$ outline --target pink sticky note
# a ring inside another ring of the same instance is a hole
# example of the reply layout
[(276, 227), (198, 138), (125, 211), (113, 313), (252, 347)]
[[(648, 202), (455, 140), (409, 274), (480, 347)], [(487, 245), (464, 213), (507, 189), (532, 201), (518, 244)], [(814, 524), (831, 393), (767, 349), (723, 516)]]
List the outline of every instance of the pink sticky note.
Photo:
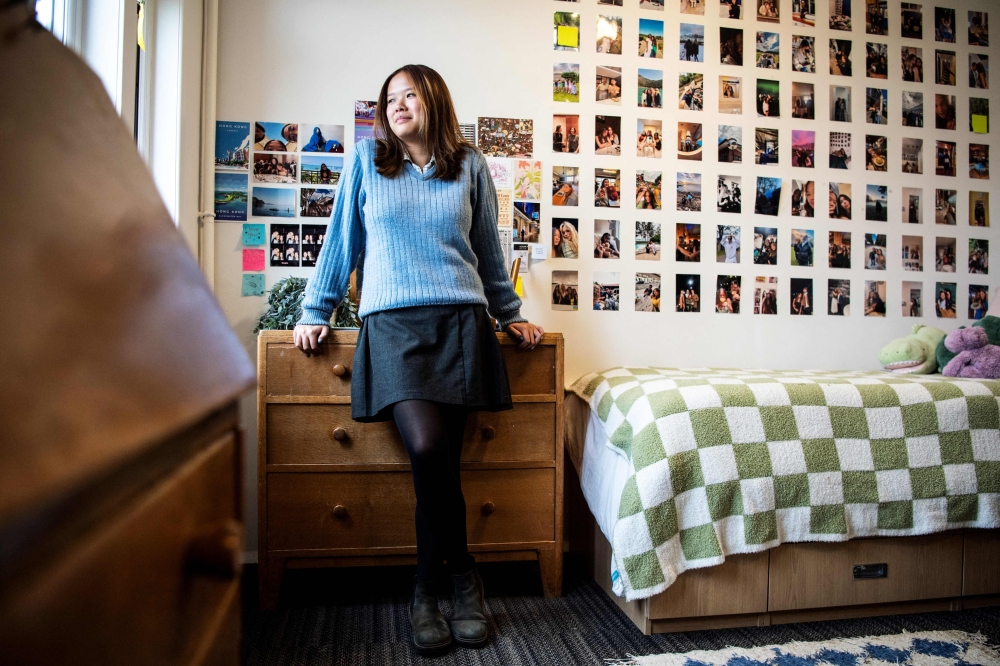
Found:
[(243, 262), (242, 271), (263, 271), (265, 268), (265, 250), (261, 249), (243, 249)]

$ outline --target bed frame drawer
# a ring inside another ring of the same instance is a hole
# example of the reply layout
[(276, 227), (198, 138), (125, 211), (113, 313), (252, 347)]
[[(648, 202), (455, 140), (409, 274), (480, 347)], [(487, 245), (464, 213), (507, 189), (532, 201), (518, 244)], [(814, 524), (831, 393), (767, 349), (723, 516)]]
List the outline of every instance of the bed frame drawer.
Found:
[(1000, 594), (1000, 530), (965, 529), (963, 586), (962, 596), (968, 596), (990, 594)]

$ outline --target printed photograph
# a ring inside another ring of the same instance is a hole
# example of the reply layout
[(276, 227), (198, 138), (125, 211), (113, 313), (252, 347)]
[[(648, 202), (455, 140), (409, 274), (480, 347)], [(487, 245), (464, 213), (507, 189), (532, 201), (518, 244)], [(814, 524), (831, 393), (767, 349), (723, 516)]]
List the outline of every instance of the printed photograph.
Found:
[(343, 169), (344, 158), (337, 156), (305, 156), (301, 156), (301, 184), (328, 185), (337, 185)]
[(742, 77), (719, 76), (719, 113), (732, 114), (742, 114)]
[(902, 282), (902, 290), (901, 309), (903, 317), (923, 317), (922, 296), (922, 282), (908, 281)]
[(580, 68), (578, 64), (572, 63), (555, 63), (553, 66), (553, 101), (558, 102), (565, 102), (578, 103), (580, 100), (579, 92), (580, 74)]
[(688, 62), (704, 62), (704, 46), (705, 42), (704, 31), (704, 26), (700, 24), (695, 24), (681, 23), (679, 29), (679, 59)]
[(580, 223), (577, 218), (561, 218), (553, 217), (552, 222), (552, 258), (578, 259), (580, 255), (580, 248), (578, 228)]
[[(300, 229), (299, 225), (272, 224), (270, 240), (270, 267), (277, 267), (300, 266)], [(255, 188), (256, 190), (268, 188)], [(291, 190), (284, 190), (288, 192), (294, 192)]]
[(922, 272), (923, 268), (923, 238), (919, 236), (914, 236), (904, 235), (902, 238), (902, 245), (901, 256), (904, 271)]
[(639, 8), (652, 11), (664, 11), (664, 0), (639, 0)]
[(988, 90), (988, 56), (984, 54), (969, 53), (969, 88)]
[(923, 38), (922, 25), (922, 5), (918, 3), (908, 2), (901, 2), (901, 35), (903, 38), (920, 40)]
[(802, 217), (811, 218), (815, 217), (815, 185), (814, 181), (792, 180), (791, 209), (791, 215), (794, 217)]
[(852, 151), (851, 146), (851, 134), (844, 132), (830, 132), (829, 143), (829, 168), (836, 169), (847, 169), (850, 167)]
[(555, 206), (579, 206), (579, 167), (557, 166), (552, 166), (552, 204)]
[(660, 312), (661, 290), (661, 286), (660, 275), (656, 273), (643, 273), (637, 272), (635, 280), (635, 311), (640, 312)]
[(602, 272), (598, 271), (594, 273), (593, 292), (593, 310), (619, 311), (620, 307), (620, 274), (617, 272)]
[(720, 18), (741, 19), (743, 18), (743, 0), (720, 0)]
[(918, 47), (903, 46), (901, 49), (901, 57), (903, 81), (908, 82), (922, 83), (924, 81), (922, 55), (922, 48)]
[(850, 280), (836, 279), (828, 279), (828, 314), (835, 316), (850, 316)]
[(828, 235), (828, 264), (829, 268), (838, 268), (851, 269), (851, 232), (846, 232), (830, 231)]
[(852, 186), (848, 183), (837, 183), (831, 182), (829, 185), (829, 206), (828, 215), (829, 219), (852, 220), (851, 204), (852, 206), (851, 196)]
[(644, 221), (637, 221), (636, 226), (635, 249), (635, 259), (645, 261), (660, 261), (661, 239), (661, 227), (660, 223)]
[(777, 216), (779, 207), (782, 184), (782, 178), (763, 177), (757, 176), (755, 204), (754, 213), (760, 215)]
[(648, 69), (638, 68), (637, 102), (639, 107), (646, 108), (662, 108), (662, 100), (663, 74), (661, 70)]
[(579, 153), (580, 148), (579, 133), (579, 115), (553, 115), (553, 122), (552, 147), (554, 153)]
[(298, 180), (298, 171), (297, 156), (284, 153), (254, 153), (253, 176), (253, 182), (288, 184), (295, 184)]
[(676, 274), (675, 281), (676, 286), (675, 291), (676, 312), (700, 312), (700, 275), (688, 274)]
[(904, 174), (923, 174), (922, 152), (923, 140), (918, 138), (908, 138), (904, 137), (901, 141), (901, 148), (902, 170)]
[(886, 281), (871, 281), (865, 280), (865, 302), (864, 315), (874, 317), (886, 317)]
[(810, 278), (790, 278), (790, 314), (795, 315), (813, 315), (813, 280)]
[(780, 23), (780, 5), (779, 0), (755, 0), (757, 9), (757, 19), (760, 22), (775, 23)]
[(968, 11), (968, 44), (974, 46), (989, 47), (988, 26), (988, 15), (986, 12), (974, 11)]
[(716, 257), (717, 263), (740, 264), (741, 228), (737, 225), (717, 225), (716, 230)]
[(248, 210), (248, 178), (246, 173), (234, 173), (216, 172), (214, 179), (214, 209), (215, 219), (221, 221), (246, 221)]
[(612, 155), (617, 156), (621, 154), (621, 117), (617, 116), (607, 116), (599, 115), (595, 117), (595, 154), (600, 155)]
[(344, 125), (307, 124), (302, 124), (303, 131), (308, 131), (309, 141), (301, 148), (301, 152), (334, 153), (344, 153), (345, 130)]
[(919, 92), (902, 91), (902, 122), (903, 126), (912, 127), (923, 127), (924, 123), (923, 104), (923, 93)]
[(477, 141), (476, 146), (488, 157), (508, 157), (531, 158), (533, 150), (533, 119), (522, 119), (479, 117), (477, 127)]
[(366, 100), (355, 100), (355, 107), (354, 144), (356, 144), (362, 140), (373, 136), (374, 128), (374, 121), (377, 105), (376, 101)]
[(780, 117), (780, 89), (779, 82), (775, 80), (757, 79), (756, 90), (756, 107), (758, 117)]
[(697, 212), (701, 212), (701, 197), (702, 187), (701, 174), (682, 172), (678, 172), (676, 186), (677, 191), (676, 206), (677, 211)]
[(874, 43), (868, 42), (866, 45), (866, 78), (887, 79), (888, 71), (888, 45), (883, 43)]
[(821, 0), (792, 0), (792, 18), (793, 24), (815, 27), (816, 23), (816, 9), (817, 3)]
[(838, 122), (852, 122), (851, 101), (851, 87), (847, 86), (830, 86), (830, 120)]
[(830, 39), (829, 53), (830, 67), (830, 75), (853, 76), (851, 58), (852, 43), (850, 40)]
[(886, 238), (885, 234), (865, 234), (865, 269), (870, 270), (886, 270)]
[(852, 4), (851, 0), (828, 0), (829, 4), (829, 28), (832, 30), (846, 31), (850, 32), (852, 30), (851, 15)]
[(759, 165), (777, 165), (779, 161), (778, 129), (760, 128), (755, 128), (755, 163)]
[(621, 101), (622, 81), (621, 67), (614, 67), (599, 65), (596, 68), (596, 82), (595, 86), (596, 96), (596, 102), (599, 104), (620, 105)]
[(935, 285), (935, 310), (937, 318), (957, 318), (957, 283), (937, 282)]
[(307, 188), (300, 189), (300, 206), (299, 217), (306, 217), (328, 218), (331, 216), (335, 195), (335, 190), (329, 189)]
[(620, 259), (620, 221), (616, 220), (599, 220), (595, 220), (594, 245), (594, 258), (601, 259)]
[(600, 5), (616, 6), (620, 7), (624, 5), (624, 0), (598, 0), (597, 3), (600, 7)]
[(279, 152), (298, 152), (298, 125), (294, 123), (266, 122), (259, 121), (255, 123), (254, 151)]
[(678, 88), (678, 108), (681, 110), (700, 111), (703, 109), (704, 97), (704, 75), (700, 73), (683, 73), (679, 73)]
[(777, 228), (765, 227), (754, 227), (754, 252), (753, 254), (754, 264), (763, 265), (777, 265)]
[(888, 115), (887, 102), (888, 93), (887, 89), (870, 88), (866, 88), (866, 122), (870, 124), (888, 124)]
[(888, 186), (880, 185), (866, 184), (866, 221), (886, 222), (888, 209)]
[(989, 227), (989, 192), (982, 192), (970, 191), (969, 196), (969, 225), (975, 227)]
[(739, 314), (740, 310), (741, 284), (741, 276), (725, 276), (721, 275), (717, 276), (715, 306), (715, 312), (725, 314)]
[(289, 188), (256, 187), (252, 187), (252, 215), (262, 217), (283, 217), (294, 218), (296, 214), (295, 200), (296, 190)]
[(901, 187), (902, 201), (902, 222), (910, 224), (922, 224), (922, 188), (913, 188)]
[[(537, 202), (515, 202), (512, 212), (512, 240), (521, 243), (540, 243), (540, 213), (541, 205)], [(574, 248), (578, 248), (574, 238)], [(576, 256), (570, 257), (567, 254), (567, 258), (576, 258)], [(553, 219), (553, 224), (557, 223)], [(576, 219), (571, 221), (575, 223)]]
[(815, 119), (814, 100), (814, 84), (798, 82), (792, 82), (792, 117), (798, 119), (807, 119), (811, 120)]
[(580, 14), (571, 12), (554, 12), (553, 39), (554, 50), (561, 51), (580, 51)]
[(948, 189), (935, 189), (935, 224), (955, 226), (957, 224), (956, 215), (957, 191)]
[(600, 54), (609, 54), (618, 55), (622, 54), (622, 29), (623, 21), (621, 17), (617, 16), (612, 16), (598, 15), (596, 21), (596, 52)]
[(720, 125), (718, 132), (718, 161), (730, 163), (742, 163), (742, 127), (738, 126)]
[(792, 130), (792, 162), (793, 166), (805, 168), (813, 168), (815, 161), (815, 132), (806, 130)]
[(327, 230), (327, 225), (316, 225), (302, 224), (301, 249), (301, 265), (304, 267), (315, 267), (320, 252), (324, 243)]
[(662, 172), (658, 171), (650, 171), (640, 170), (636, 172), (636, 209), (651, 210), (661, 210), (661, 194)]
[(968, 271), (971, 274), (988, 274), (988, 266), (989, 241), (984, 239), (968, 239), (969, 248)]
[(886, 137), (874, 135), (866, 135), (866, 170), (883, 172), (887, 171), (887, 141)]
[(616, 170), (600, 168), (595, 168), (594, 193), (594, 203), (595, 207), (621, 207), (621, 202), (620, 198), (621, 186), (620, 171)]
[(777, 299), (777, 288), (778, 278), (771, 276), (757, 276), (755, 279), (754, 302), (754, 314), (759, 314), (774, 315), (778, 314)]
[(706, 2), (703, 0), (679, 0), (679, 8), (681, 14), (704, 15)]
[(979, 98), (971, 97), (969, 100), (969, 130), (974, 133), (981, 134), (985, 134), (989, 132), (989, 100), (985, 98)]
[(216, 121), (215, 154), (215, 168), (219, 171), (230, 171), (247, 172), (250, 154), (250, 126), (248, 122)]
[(739, 28), (720, 27), (720, 63), (724, 65), (743, 66), (743, 30)]
[(955, 51), (935, 50), (935, 83), (941, 85), (956, 86), (956, 56)]
[(969, 144), (969, 177), (975, 179), (989, 179), (989, 145), (985, 144)]
[(679, 122), (677, 132), (677, 159), (702, 161), (702, 124), (696, 123)]
[(954, 177), (956, 174), (956, 142), (936, 141), (936, 158), (935, 171), (936, 175)]
[(741, 199), (741, 176), (719, 175), (717, 181), (717, 212), (732, 213), (738, 214), (742, 212)]
[(579, 307), (578, 271), (566, 271), (554, 270), (552, 273), (552, 310), (561, 311), (577, 311)]
[(636, 155), (639, 157), (658, 158), (662, 157), (662, 120), (646, 119), (641, 118), (637, 120), (637, 130)]
[(757, 68), (770, 69), (779, 69), (779, 50), (780, 42), (779, 33), (765, 32), (758, 31), (756, 35), (756, 64)]
[(936, 237), (935, 242), (935, 270), (939, 272), (956, 273), (956, 239), (947, 237)]
[(865, 0), (865, 9), (866, 33), (872, 35), (888, 35), (888, 17), (887, 0)]
[(689, 224), (677, 223), (676, 228), (675, 259), (678, 262), (700, 262), (700, 224)]
[(989, 309), (989, 296), (988, 298), (989, 289), (988, 285), (981, 285), (969, 284), (969, 300), (968, 317), (975, 320), (981, 319), (985, 316)]
[(663, 58), (663, 49), (664, 45), (663, 36), (663, 21), (643, 18), (639, 18), (638, 53), (639, 57), (652, 58)]
[(802, 229), (791, 229), (791, 255), (790, 260), (792, 266), (807, 267), (812, 267), (814, 260), (815, 235), (814, 230)]
[(936, 7), (934, 9), (935, 33), (935, 41), (939, 42), (956, 43), (955, 35), (956, 25), (955, 12), (954, 8)]
[(814, 36), (793, 35), (792, 42), (792, 70), (796, 72), (805, 73), (816, 73), (816, 63), (815, 40)]

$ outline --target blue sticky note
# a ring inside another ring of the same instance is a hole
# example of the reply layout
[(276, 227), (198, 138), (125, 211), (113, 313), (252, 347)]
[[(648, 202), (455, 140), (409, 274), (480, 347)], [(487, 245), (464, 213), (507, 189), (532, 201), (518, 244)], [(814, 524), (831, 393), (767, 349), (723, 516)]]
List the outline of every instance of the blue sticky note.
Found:
[(261, 273), (244, 273), (242, 276), (242, 296), (260, 296), (264, 295), (265, 289), (265, 274)]
[(242, 244), (251, 246), (258, 245), (263, 245), (265, 241), (265, 224), (243, 224), (242, 229)]

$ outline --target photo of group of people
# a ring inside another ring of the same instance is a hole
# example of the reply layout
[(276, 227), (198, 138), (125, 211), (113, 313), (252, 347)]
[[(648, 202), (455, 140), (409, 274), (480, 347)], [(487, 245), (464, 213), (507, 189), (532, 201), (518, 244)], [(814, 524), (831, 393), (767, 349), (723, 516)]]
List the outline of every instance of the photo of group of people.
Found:
[(578, 281), (578, 271), (569, 271), (557, 270), (552, 272), (552, 310), (563, 311), (574, 311), (578, 310), (579, 304)]
[(648, 58), (663, 58), (664, 36), (663, 27), (664, 21), (640, 18), (639, 23), (638, 46), (638, 56)]
[(636, 208), (647, 210), (661, 210), (661, 196), (662, 172), (658, 171), (636, 171)]
[(778, 33), (758, 31), (756, 35), (756, 67), (763, 69), (779, 69), (780, 37)]
[(676, 228), (675, 261), (679, 262), (700, 262), (701, 258), (700, 253), (700, 236), (701, 224), (691, 224), (677, 223)]
[(956, 304), (957, 296), (957, 283), (937, 282), (935, 288), (936, 295), (935, 306), (936, 315), (940, 318), (957, 318), (957, 308)]
[(621, 101), (622, 81), (622, 71), (620, 67), (598, 65), (596, 68), (595, 101), (600, 104), (620, 105)]
[(886, 238), (885, 234), (865, 234), (865, 269), (870, 270), (886, 270)]
[(301, 245), (301, 265), (304, 267), (315, 267), (320, 252), (325, 241), (325, 237), (327, 230), (327, 225), (311, 225), (303, 224), (301, 228), (302, 230)]
[(643, 119), (641, 118), (637, 120), (637, 133), (636, 154), (639, 157), (656, 158), (662, 158), (662, 121), (657, 119)]
[(828, 268), (836, 268), (851, 269), (851, 232), (830, 231), (828, 241)]
[(577, 259), (580, 255), (580, 248), (578, 228), (580, 222), (575, 218), (554, 218), (552, 220), (552, 244), (551, 257), (558, 258)]
[(866, 45), (866, 78), (884, 79), (888, 79), (888, 45), (884, 43), (874, 42), (868, 42)]
[(837, 183), (831, 182), (829, 185), (829, 204), (828, 215), (829, 219), (852, 220), (852, 202), (851, 197), (852, 185), (848, 183)]
[(579, 119), (579, 115), (553, 115), (552, 152), (559, 153), (579, 153), (580, 149)]
[(968, 317), (975, 320), (981, 319), (985, 316), (989, 309), (988, 285), (979, 285), (969, 284), (969, 300)]
[(676, 274), (675, 281), (676, 286), (675, 291), (676, 312), (700, 312), (700, 275), (694, 274)]
[(909, 82), (920, 83), (924, 82), (922, 48), (910, 46), (901, 46), (901, 53), (902, 77), (904, 82)]
[(335, 198), (335, 190), (329, 189), (303, 188), (300, 191), (300, 217), (306, 217), (329, 218), (332, 212), (332, 209)]
[(635, 250), (635, 259), (645, 261), (658, 261), (660, 258), (661, 242), (661, 227), (660, 223), (644, 221), (636, 221)]
[(621, 185), (620, 178), (620, 171), (611, 169), (596, 168), (594, 182), (594, 203), (595, 207), (621, 207), (620, 192)]
[(721, 175), (717, 178), (717, 212), (734, 213), (742, 213), (741, 196), (741, 176)]
[(835, 316), (850, 316), (850, 281), (841, 279), (828, 279), (828, 314)]
[(621, 155), (621, 118), (618, 116), (609, 116), (599, 115), (595, 117), (595, 153), (598, 155)]
[(638, 106), (644, 108), (662, 108), (662, 100), (663, 74), (661, 70), (647, 69), (639, 68), (638, 73), (637, 100)]
[(716, 287), (715, 309), (716, 313), (729, 314), (739, 314), (740, 310), (741, 288), (741, 276), (728, 276), (718, 275)]
[(576, 103), (580, 101), (579, 91), (580, 75), (580, 68), (578, 64), (570, 63), (555, 63), (553, 66), (553, 101), (558, 102), (569, 102)]
[(807, 316), (813, 314), (813, 283), (812, 279), (804, 278), (790, 278), (790, 314)]
[(815, 164), (815, 132), (810, 130), (792, 130), (792, 165), (797, 167), (806, 168), (814, 168)]
[(294, 123), (266, 122), (258, 121), (254, 125), (254, 144), (253, 149), (257, 151), (276, 152), (298, 152), (298, 124)]
[(634, 307), (636, 312), (660, 312), (661, 290), (660, 275), (655, 273), (636, 273), (635, 286), (635, 302)]
[(492, 117), (479, 117), (477, 124), (477, 146), (484, 155), (490, 157), (514, 157), (531, 158), (533, 150), (533, 119), (496, 118)]
[(678, 108), (681, 110), (700, 111), (703, 109), (704, 97), (704, 75), (700, 73), (685, 73), (683, 72), (679, 74), (678, 92)]
[(864, 316), (886, 317), (886, 281), (865, 281), (865, 293)]
[(777, 228), (769, 227), (758, 227), (754, 226), (754, 240), (753, 263), (759, 265), (777, 265), (777, 236), (778, 232)]
[(295, 184), (298, 179), (298, 167), (297, 156), (284, 153), (253, 153), (253, 182), (288, 184)]
[(777, 299), (777, 290), (778, 278), (771, 276), (758, 276), (755, 278), (754, 301), (754, 314), (761, 314), (774, 315), (778, 314)]
[(849, 40), (829, 39), (829, 74), (837, 76), (844, 76), (849, 77), (853, 75), (853, 70), (851, 60), (852, 42)]
[(678, 211), (696, 212), (701, 211), (701, 174), (684, 172), (677, 172), (677, 195), (676, 206)]
[(272, 224), (271, 228), (270, 243), (270, 266), (277, 267), (299, 266), (301, 261), (300, 256), (300, 225)]
[(792, 82), (792, 117), (798, 119), (806, 119), (811, 120), (815, 119), (814, 90), (814, 84), (801, 82)]
[(619, 311), (620, 307), (620, 274), (617, 272), (595, 272), (593, 286), (593, 310)]
[(681, 23), (679, 27), (679, 59), (688, 62), (704, 62), (704, 50), (705, 38), (704, 25), (698, 24)]
[(758, 117), (780, 117), (780, 86), (778, 81), (765, 79), (757, 79), (756, 90), (756, 108)]
[(988, 258), (989, 250), (989, 241), (985, 239), (969, 239), (968, 243), (969, 247), (968, 270), (969, 274), (987, 274), (989, 266)]
[(792, 180), (791, 209), (791, 215), (794, 217), (805, 217), (810, 218), (815, 217), (815, 185), (814, 181), (810, 181)]

